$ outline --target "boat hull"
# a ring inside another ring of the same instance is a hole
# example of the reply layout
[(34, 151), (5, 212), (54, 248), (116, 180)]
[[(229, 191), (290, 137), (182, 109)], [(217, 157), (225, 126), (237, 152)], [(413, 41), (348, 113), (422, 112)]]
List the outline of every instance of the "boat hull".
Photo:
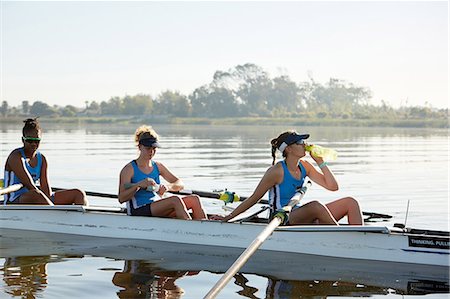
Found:
[[(215, 221), (190, 221), (152, 217), (131, 217), (112, 209), (100, 209), (71, 206), (42, 207), (38, 206), (8, 206), (0, 208), (0, 228), (11, 229), (117, 239), (157, 241), (204, 246), (212, 246), (242, 249), (246, 248), (263, 229), (265, 224), (245, 223), (226, 223)], [(328, 257), (401, 263), (431, 265), (449, 267), (449, 259), (448, 236), (421, 235), (408, 233), (383, 227), (367, 226), (290, 226), (279, 228), (264, 242), (259, 250), (291, 254), (303, 254)]]
[[(60, 259), (77, 257), (96, 256), (124, 260), (126, 264), (140, 265), (132, 269), (142, 269), (144, 275), (147, 271), (141, 268), (143, 263), (159, 271), (169, 271), (192, 272), (207, 271), (213, 273), (224, 273), (238, 257), (243, 249), (225, 247), (193, 245), (169, 242), (93, 237), (65, 234), (18, 230), (2, 229), (1, 242), (1, 256), (12, 261), (18, 262), (18, 256), (29, 262), (36, 256), (53, 258), (56, 253)], [(333, 291), (338, 291), (338, 287), (352, 285), (356, 286), (350, 293), (365, 292), (370, 288), (373, 295), (373, 287), (380, 288), (382, 295), (388, 289), (404, 294), (418, 294), (418, 287), (427, 285), (427, 289), (421, 289), (420, 294), (443, 292), (448, 292), (448, 284), (449, 274), (448, 267), (350, 259), (326, 257), (311, 255), (269, 251), (265, 250), (256, 252), (245, 264), (240, 272), (246, 274), (255, 274), (283, 284), (287, 283), (295, 285), (320, 281), (323, 285), (330, 281), (333, 285)], [(364, 288), (358, 287), (362, 284)]]

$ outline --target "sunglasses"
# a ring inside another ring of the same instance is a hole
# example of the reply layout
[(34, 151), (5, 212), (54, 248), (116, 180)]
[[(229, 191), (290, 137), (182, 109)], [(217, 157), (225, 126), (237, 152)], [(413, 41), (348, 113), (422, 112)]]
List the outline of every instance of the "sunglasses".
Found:
[(22, 139), (24, 142), (31, 143), (35, 143), (39, 144), (41, 140), (41, 138), (27, 137), (22, 137)]
[(295, 143), (295, 144), (300, 145), (305, 145), (306, 144), (305, 140), (301, 139), (303, 140), (300, 140), (296, 142)]
[(147, 150), (156, 150), (157, 148), (158, 147), (146, 146), (142, 146)]

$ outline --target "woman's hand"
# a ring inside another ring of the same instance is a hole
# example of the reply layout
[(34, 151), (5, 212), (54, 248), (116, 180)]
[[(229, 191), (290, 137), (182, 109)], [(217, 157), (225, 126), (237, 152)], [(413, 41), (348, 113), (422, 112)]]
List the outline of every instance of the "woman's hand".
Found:
[[(319, 157), (313, 155), (312, 152), (308, 152), (311, 158), (315, 161), (317, 165), (321, 165), (324, 161), (323, 158)], [(313, 144), (306, 144), (309, 146), (313, 146)]]
[(150, 178), (146, 178), (142, 180), (137, 184), (141, 189), (146, 189), (150, 186), (155, 186), (157, 185), (155, 181), (156, 180), (154, 180)]
[(161, 184), (159, 185), (159, 189), (157, 193), (162, 197), (168, 189), (165, 185)]

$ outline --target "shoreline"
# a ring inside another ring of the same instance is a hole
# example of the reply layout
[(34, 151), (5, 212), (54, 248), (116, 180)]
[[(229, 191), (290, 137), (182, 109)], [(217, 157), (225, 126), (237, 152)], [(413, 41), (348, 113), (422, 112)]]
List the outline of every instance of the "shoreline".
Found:
[[(410, 128), (450, 128), (449, 119), (435, 119), (431, 118), (415, 119), (336, 119), (326, 118), (320, 119), (316, 118), (312, 119), (284, 118), (246, 117), (224, 118), (203, 118), (185, 117), (187, 118), (160, 116), (150, 116), (146, 117), (140, 116), (104, 116), (100, 117), (90, 116), (86, 117), (38, 117), (41, 123), (63, 123), (108, 124), (138, 124), (142, 123), (163, 124), (186, 125), (236, 125), (240, 126), (255, 125), (282, 125), (305, 126), (319, 126), (358, 127), (387, 127)], [(15, 124), (22, 124), (23, 120), (31, 116), (23, 115), (25, 116), (14, 116), (0, 117), (0, 123)]]

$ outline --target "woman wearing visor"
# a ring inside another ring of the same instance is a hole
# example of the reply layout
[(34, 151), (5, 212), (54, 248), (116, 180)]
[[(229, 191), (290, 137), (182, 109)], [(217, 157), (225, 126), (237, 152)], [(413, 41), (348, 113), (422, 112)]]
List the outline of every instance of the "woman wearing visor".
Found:
[(77, 189), (58, 191), (52, 195), (47, 173), (48, 165), (45, 157), (38, 149), (40, 144), (42, 132), (38, 119), (25, 119), (25, 124), (22, 130), (22, 138), (23, 146), (12, 151), (6, 160), (4, 177), (5, 187), (21, 183), (23, 187), (17, 191), (5, 195), (4, 204), (42, 204), (46, 205), (61, 204), (69, 204), (88, 205), (84, 191)]
[[(288, 204), (290, 200), (296, 193), (296, 189), (302, 186), (306, 177), (309, 177), (312, 181), (328, 190), (333, 191), (338, 190), (338, 184), (333, 174), (326, 163), (322, 158), (311, 155), (318, 167), (318, 170), (310, 163), (302, 159), (306, 155), (305, 146), (305, 139), (309, 138), (309, 134), (299, 134), (293, 131), (289, 131), (283, 133), (271, 141), (273, 162), (272, 165), (266, 172), (251, 196), (240, 204), (233, 212), (224, 217), (214, 215), (214, 219), (219, 220), (228, 221), (242, 213), (258, 202), (267, 191), (269, 191), (269, 201), (272, 213)], [(354, 199), (350, 197), (345, 197), (324, 205), (317, 201), (313, 201), (292, 210), (289, 216), (289, 225), (308, 224), (319, 224), (338, 225), (338, 221), (346, 216), (350, 225), (363, 225), (362, 216), (358, 202)], [(276, 150), (279, 150), (285, 159), (275, 164)]]
[[(162, 198), (166, 191), (181, 191), (184, 187), (183, 182), (166, 168), (162, 163), (153, 160), (157, 150), (160, 146), (157, 133), (149, 126), (140, 126), (135, 133), (135, 141), (139, 150), (139, 157), (126, 165), (122, 170), (120, 174), (119, 193), (118, 197), (120, 203), (126, 202), (128, 214), (134, 216), (148, 216), (167, 217), (183, 219), (207, 219), (207, 217), (200, 200), (198, 196), (194, 195), (184, 196), (186, 197), (172, 196)], [(168, 183), (163, 185), (160, 181), (160, 176)], [(189, 212), (190, 209), (192, 213), (192, 218)]]

